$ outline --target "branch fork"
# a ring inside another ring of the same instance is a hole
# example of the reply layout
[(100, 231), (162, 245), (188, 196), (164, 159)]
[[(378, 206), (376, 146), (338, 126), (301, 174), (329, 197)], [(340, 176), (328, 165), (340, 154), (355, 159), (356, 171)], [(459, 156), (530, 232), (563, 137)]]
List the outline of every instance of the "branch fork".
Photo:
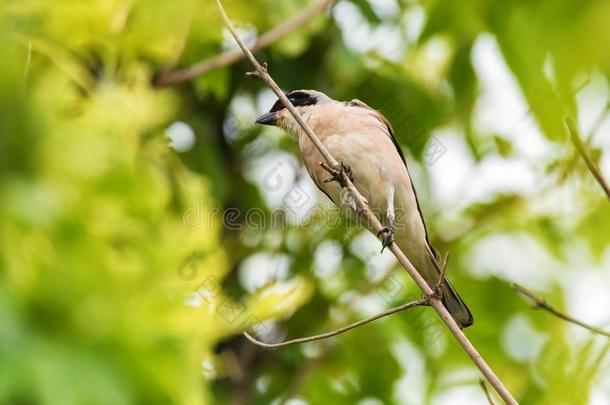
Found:
[(443, 271), (436, 287), (433, 292), (419, 299), (387, 310), (372, 316), (342, 327), (332, 331), (320, 334), (286, 341), (277, 343), (265, 343), (255, 338), (247, 332), (243, 332), (243, 335), (251, 342), (263, 348), (274, 349), (291, 345), (305, 343), (313, 341), (321, 340), (339, 335), (356, 328), (384, 317), (416, 307), (421, 306), (431, 306), (431, 300), (442, 300), (442, 294), (440, 286), (444, 278), (448, 256), (448, 252), (443, 263)]
[(419, 306), (429, 306), (430, 297), (425, 297), (420, 299), (403, 304), (380, 313), (345, 326), (335, 330), (317, 335), (294, 339), (278, 343), (265, 343), (255, 338), (246, 332), (242, 334), (251, 342), (259, 346), (272, 349), (324, 339), (331, 337), (336, 336), (358, 327), (395, 313), (399, 312)]
[(268, 67), (267, 62), (263, 62), (256, 70), (246, 72), (246, 76), (253, 76), (261, 78), (263, 74), (267, 74), (268, 72)]
[(335, 181), (339, 183), (343, 188), (347, 188), (347, 183), (346, 179), (353, 183), (354, 179), (352, 170), (348, 165), (341, 161), (338, 166), (332, 167), (323, 162), (319, 163), (321, 167), (327, 171), (331, 176), (331, 177), (321, 181), (327, 183)]

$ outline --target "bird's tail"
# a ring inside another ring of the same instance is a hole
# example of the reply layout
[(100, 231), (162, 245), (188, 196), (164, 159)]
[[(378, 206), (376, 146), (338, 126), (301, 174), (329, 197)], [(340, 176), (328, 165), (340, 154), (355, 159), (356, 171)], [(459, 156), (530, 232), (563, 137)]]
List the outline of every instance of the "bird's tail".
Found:
[[(456, 322), (462, 329), (472, 325), (473, 323), (473, 317), (469, 309), (449, 282), (445, 276), (440, 286), (442, 294), (442, 303)], [(435, 274), (436, 276), (434, 281), (430, 280), (429, 277), (424, 277), (433, 290), (438, 282), (440, 274), (440, 269), (436, 261), (433, 257), (429, 257), (430, 264), (434, 267), (435, 271), (428, 271), (428, 274)]]
[(451, 285), (448, 280), (444, 279), (441, 285), (442, 297), (442, 302), (445, 307), (459, 326), (463, 329), (473, 324), (473, 317), (466, 305)]

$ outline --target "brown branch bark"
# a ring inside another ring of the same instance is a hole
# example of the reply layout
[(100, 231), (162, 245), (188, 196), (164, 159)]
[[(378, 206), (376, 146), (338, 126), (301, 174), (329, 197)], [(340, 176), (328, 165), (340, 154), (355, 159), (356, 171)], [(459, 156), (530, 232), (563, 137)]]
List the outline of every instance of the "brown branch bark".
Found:
[(579, 133), (574, 123), (570, 117), (565, 117), (565, 120), (571, 140), (578, 152), (585, 162), (588, 169), (604, 191), (609, 201), (610, 201), (610, 187), (599, 168), (591, 158), (580, 138)]
[[(173, 85), (189, 80), (213, 70), (228, 66), (242, 59), (246, 56), (240, 49), (229, 51), (181, 69), (162, 71), (154, 80), (155, 85), (159, 87)], [(290, 19), (278, 25), (260, 36), (250, 49), (253, 52), (263, 49), (289, 34), (295, 31), (310, 21), (316, 16), (325, 10), (337, 0), (322, 0), (315, 3)]]
[(559, 318), (582, 327), (594, 333), (602, 335), (610, 338), (610, 332), (606, 331), (583, 322), (557, 309), (547, 303), (545, 299), (539, 297), (526, 288), (516, 283), (512, 283), (511, 288), (528, 298), (534, 303), (534, 309), (543, 309)]
[(390, 309), (370, 317), (345, 326), (330, 332), (307, 337), (299, 338), (277, 343), (265, 343), (256, 339), (246, 332), (243, 333), (246, 338), (251, 342), (259, 346), (266, 348), (278, 348), (286, 346), (320, 340), (339, 335), (353, 329), (389, 315), (419, 306), (425, 306), (429, 305), (429, 298), (423, 298)]
[[(506, 403), (511, 404), (517, 404), (517, 402), (468, 339), (443, 305), (440, 299), (433, 295), (433, 291), (413, 266), (398, 246), (394, 242), (389, 248), (419, 287), (426, 297), (430, 297), (429, 302), (461, 346), (475, 364)], [(253, 74), (262, 79), (273, 91), (292, 115), (321, 154), (328, 165), (336, 170), (340, 170), (338, 163), (319, 140), (308, 124), (304, 122), (300, 115), (268, 73), (266, 66), (262, 66), (256, 59), (240, 38), (227, 15), (220, 0), (215, 1), (227, 27), (236, 41), (256, 70)], [(345, 171), (341, 171), (344, 184), (354, 198), (357, 206), (376, 232), (381, 230), (383, 226), (367, 205), (366, 201), (356, 188)]]

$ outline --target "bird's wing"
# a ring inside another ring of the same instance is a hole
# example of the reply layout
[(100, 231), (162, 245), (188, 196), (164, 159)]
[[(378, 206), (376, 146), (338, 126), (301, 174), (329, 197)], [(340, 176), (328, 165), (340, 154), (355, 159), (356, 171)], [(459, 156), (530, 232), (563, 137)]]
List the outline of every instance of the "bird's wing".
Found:
[(406, 168), (407, 166), (405, 157), (400, 147), (395, 138), (393, 129), (389, 121), (378, 111), (372, 108), (362, 101), (357, 99), (354, 99), (345, 104), (350, 106), (359, 107), (369, 110), (375, 118), (377, 118), (383, 124), (387, 127), (387, 132), (393, 143), (402, 160)]
[(422, 212), (417, 193), (412, 181), (404, 154), (395, 137), (393, 128), (388, 120), (378, 111), (372, 108), (362, 101), (357, 99), (353, 99), (345, 104), (350, 106), (363, 108), (369, 110), (373, 116), (379, 120), (387, 129), (387, 133), (395, 147), (404, 164), (407, 171), (410, 183), (415, 197), (417, 209), (418, 211), (424, 228), (426, 241), (431, 251), (437, 260), (439, 259), (438, 253), (432, 246), (429, 241), (428, 234), (424, 218)]
[[(311, 166), (309, 163), (308, 165), (304, 155), (305, 165), (305, 167), (310, 176), (310, 177), (319, 190), (325, 194), (333, 203), (337, 204), (326, 190), (325, 191), (321, 184), (324, 180), (320, 178), (318, 174), (314, 168), (319, 168), (319, 166)], [(330, 174), (328, 174), (328, 177), (330, 177)]]
[(334, 203), (337, 204), (329, 194), (329, 193), (322, 188), (317, 179), (317, 177), (310, 172), (310, 177), (313, 179), (314, 183), (318, 188), (321, 191)]

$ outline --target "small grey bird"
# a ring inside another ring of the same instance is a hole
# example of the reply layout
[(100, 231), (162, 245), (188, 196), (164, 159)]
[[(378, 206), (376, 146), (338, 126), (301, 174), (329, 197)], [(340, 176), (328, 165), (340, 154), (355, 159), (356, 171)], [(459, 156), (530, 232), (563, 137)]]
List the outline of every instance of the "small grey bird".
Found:
[[(383, 236), (383, 247), (396, 242), (433, 290), (438, 282), (440, 275), (437, 263), (438, 255), (429, 242), (426, 228), (414, 187), (409, 174), (405, 158), (394, 136), (391, 125), (383, 115), (359, 100), (344, 102), (337, 101), (318, 91), (310, 90), (295, 90), (286, 95), (300, 114), (304, 121), (308, 123), (334, 158), (348, 167), (356, 187), (367, 201), (370, 208), (385, 227), (377, 236)], [(325, 160), (288, 110), (277, 100), (268, 113), (258, 118), (256, 123), (275, 126), (283, 129), (298, 142), (306, 167), (314, 183), (338, 206), (355, 208), (350, 200), (342, 197), (340, 183), (329, 180), (329, 173), (319, 165)], [(441, 285), (442, 302), (454, 319), (462, 328), (470, 326), (474, 322), (470, 311), (446, 279)]]

